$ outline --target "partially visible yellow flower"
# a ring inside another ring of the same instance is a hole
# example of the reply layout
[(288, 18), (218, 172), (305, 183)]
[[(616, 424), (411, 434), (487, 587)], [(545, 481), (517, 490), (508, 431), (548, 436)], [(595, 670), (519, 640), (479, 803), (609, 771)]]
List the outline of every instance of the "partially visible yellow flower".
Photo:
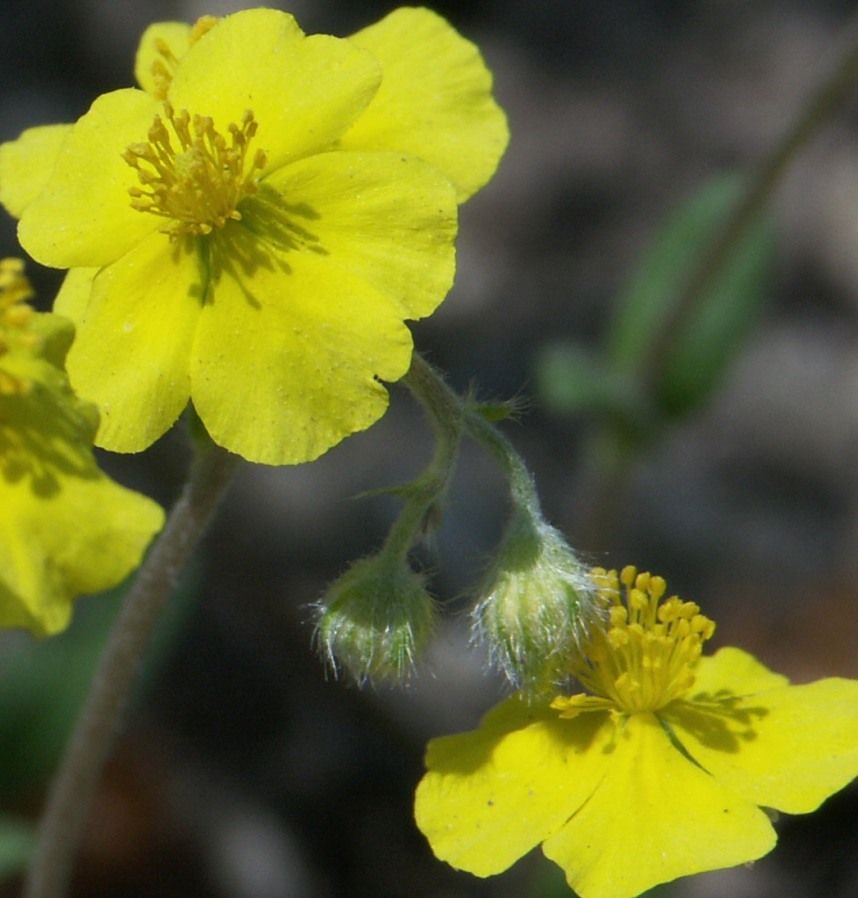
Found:
[(808, 813), (858, 775), (858, 681), (831, 678), (795, 687), (738, 648), (723, 648), (713, 656), (700, 658), (702, 645), (715, 628), (694, 603), (664, 597), (665, 581), (628, 567), (621, 573), (597, 571), (594, 575), (612, 609), (606, 629), (592, 628), (574, 672), (590, 691), (531, 706), (518, 694), (495, 707), (473, 732), (432, 740), (427, 753), (428, 772), (417, 789), (415, 815), (438, 858), (481, 877), (499, 873), (541, 842), (544, 854), (563, 868), (570, 886), (583, 898), (632, 898), (655, 885), (683, 876), (744, 863), (766, 854), (777, 842), (766, 807), (790, 813)]
[(349, 39), (303, 35), (291, 15), (270, 9), (254, 9), (188, 26), (166, 22), (147, 29), (138, 52), (136, 74), (141, 87), (102, 95), (74, 126), (32, 130), (0, 151), (0, 200), (20, 218), (19, 237), (24, 248), (44, 264), (71, 269), (54, 308), (77, 323), (77, 337), (67, 359), (71, 381), (81, 395), (96, 402), (103, 418), (96, 442), (115, 451), (139, 451), (164, 434), (191, 400), (214, 441), (250, 460), (276, 464), (310, 461), (347, 436), (369, 426), (384, 413), (389, 398), (380, 381), (395, 381), (408, 370), (413, 342), (404, 321), (433, 313), (453, 282), (457, 205), (489, 180), (507, 143), (506, 120), (491, 96), (491, 77), (477, 50), (434, 13), (424, 9), (401, 9)]
[(0, 260), (0, 627), (26, 627), (39, 636), (58, 632), (68, 624), (73, 599), (81, 594), (100, 591), (116, 585), (137, 566), (150, 539), (163, 523), (163, 512), (156, 503), (113, 482), (98, 469), (91, 450), (98, 419), (95, 407), (73, 397), (61, 365), (73, 335), (72, 324), (55, 315), (35, 313), (24, 301), (30, 294), (19, 260)]

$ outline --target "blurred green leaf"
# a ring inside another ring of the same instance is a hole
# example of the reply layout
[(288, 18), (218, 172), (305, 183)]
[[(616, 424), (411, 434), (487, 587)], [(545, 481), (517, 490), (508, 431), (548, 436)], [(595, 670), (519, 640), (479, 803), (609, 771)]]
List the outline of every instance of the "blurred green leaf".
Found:
[(528, 890), (528, 898), (576, 898), (576, 894), (567, 883), (562, 869), (554, 864), (546, 861), (535, 865), (535, 874)]
[[(527, 898), (577, 898), (577, 893), (573, 891), (566, 881), (564, 872), (560, 867), (546, 860), (544, 863), (535, 864), (535, 874), (527, 891)], [(675, 892), (672, 884), (665, 884), (653, 888), (640, 895), (639, 898), (667, 898)]]
[(4, 661), (0, 669), (0, 799), (6, 802), (17, 798), (46, 778), (60, 756), (93, 673), (95, 662), (115, 611), (113, 603), (105, 599), (79, 602), (74, 621), (68, 631), (40, 642), (18, 633), (4, 633)]
[[(78, 599), (71, 627), (57, 635), (39, 642), (23, 632), (4, 631), (0, 636), (0, 802), (8, 806), (39, 790), (58, 764), (88, 690), (111, 626), (120, 608), (123, 592), (114, 592)], [(197, 579), (193, 571), (169, 603), (158, 625), (137, 685), (137, 693), (142, 692), (163, 664), (179, 636), (197, 589)]]
[(28, 864), (30, 855), (35, 839), (35, 830), (33, 826), (14, 817), (6, 815), (0, 815), (0, 882), (20, 873)]
[[(719, 383), (735, 353), (759, 315), (767, 297), (766, 285), (772, 266), (774, 243), (772, 228), (761, 217), (746, 228), (730, 256), (669, 345), (664, 348), (651, 399), (667, 418), (679, 417), (701, 404)], [(672, 314), (694, 270), (712, 244), (741, 194), (743, 180), (734, 176), (721, 176), (700, 189), (670, 217), (617, 301), (613, 323), (607, 338), (607, 358), (615, 370), (639, 377), (644, 373), (666, 320)]]
[(536, 357), (535, 370), (536, 389), (543, 405), (549, 412), (560, 415), (593, 414), (609, 419), (623, 430), (633, 434), (648, 428), (652, 419), (652, 411), (649, 401), (642, 393), (639, 384), (630, 374), (618, 371), (611, 367), (602, 352), (570, 342), (554, 343), (542, 348)]

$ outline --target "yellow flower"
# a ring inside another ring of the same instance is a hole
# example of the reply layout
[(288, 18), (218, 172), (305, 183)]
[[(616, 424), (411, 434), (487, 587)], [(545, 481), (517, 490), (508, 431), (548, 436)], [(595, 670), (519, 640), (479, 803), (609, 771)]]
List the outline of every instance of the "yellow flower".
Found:
[(738, 648), (723, 648), (713, 656), (700, 657), (702, 644), (715, 628), (694, 603), (664, 597), (664, 580), (626, 568), (618, 578), (615, 572), (594, 572), (611, 610), (607, 628), (592, 631), (573, 670), (592, 694), (555, 697), (549, 704), (529, 705), (518, 693), (489, 712), (476, 731), (432, 740), (427, 753), (428, 772), (417, 789), (415, 815), (438, 858), (481, 877), (499, 873), (538, 844), (564, 870), (569, 884), (583, 898), (630, 898), (657, 884), (683, 876), (751, 861), (775, 846), (776, 833), (764, 808), (806, 814), (858, 775), (858, 682), (833, 678), (795, 687)]
[(215, 442), (251, 460), (274, 464), (310, 461), (348, 435), (371, 425), (386, 409), (388, 396), (379, 380), (395, 381), (408, 370), (413, 341), (404, 321), (431, 314), (453, 282), (456, 206), (489, 180), (506, 145), (505, 118), (491, 96), (491, 77), (476, 49), (428, 9), (402, 9), (346, 40), (302, 33), (291, 16), (272, 9), (254, 9), (188, 26), (163, 22), (144, 33), (135, 69), (141, 87), (102, 95), (75, 125), (30, 130), (0, 151), (0, 200), (20, 218), (19, 235), (23, 247), (44, 264), (71, 269), (54, 308), (77, 323), (77, 337), (68, 358), (69, 377), (80, 394), (98, 404), (102, 418), (98, 444), (117, 451), (139, 451), (170, 428), (190, 399)]
[(92, 454), (92, 440), (98, 422), (96, 408), (73, 397), (61, 365), (73, 335), (72, 324), (52, 314), (37, 314), (24, 302), (30, 291), (18, 260), (0, 260), (0, 627), (28, 627), (37, 635), (49, 635), (67, 626), (73, 599), (80, 594), (100, 591), (116, 585), (137, 566), (150, 539), (163, 523), (163, 512), (154, 502), (114, 483), (99, 470)]

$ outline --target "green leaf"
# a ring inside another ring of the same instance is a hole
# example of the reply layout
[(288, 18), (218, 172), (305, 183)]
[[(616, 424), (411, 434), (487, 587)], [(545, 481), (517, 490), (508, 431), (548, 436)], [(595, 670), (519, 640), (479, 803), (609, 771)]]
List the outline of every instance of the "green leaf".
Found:
[(10, 815), (0, 815), (0, 882), (20, 873), (28, 864), (30, 855), (35, 839), (35, 830), (33, 826)]
[[(115, 590), (109, 593), (77, 599), (73, 622), (66, 631), (44, 640), (35, 640), (23, 633), (10, 631), (2, 632), (0, 660), (0, 804), (16, 804), (44, 788), (44, 783), (58, 764), (90, 686), (109, 632), (122, 603), (122, 590)], [(178, 640), (198, 589), (198, 578), (193, 567), (168, 605), (154, 633), (132, 699), (145, 691), (151, 679), (163, 667)]]
[[(760, 314), (767, 296), (766, 286), (773, 259), (774, 241), (771, 227), (760, 217), (748, 226), (729, 257), (683, 323), (672, 344), (663, 349), (656, 378), (650, 387), (654, 404), (666, 418), (679, 418), (705, 401), (720, 382), (732, 358)], [(721, 176), (701, 188), (670, 217), (618, 300), (607, 343), (607, 356), (616, 370), (640, 377), (647, 367), (664, 323), (673, 312), (692, 273), (712, 244), (742, 192), (743, 180), (733, 176)]]
[(624, 432), (636, 433), (652, 424), (652, 411), (648, 399), (643, 395), (637, 382), (629, 373), (612, 368), (602, 352), (567, 341), (549, 344), (539, 351), (535, 364), (535, 383), (541, 404), (551, 413), (562, 415), (594, 414), (610, 420)]

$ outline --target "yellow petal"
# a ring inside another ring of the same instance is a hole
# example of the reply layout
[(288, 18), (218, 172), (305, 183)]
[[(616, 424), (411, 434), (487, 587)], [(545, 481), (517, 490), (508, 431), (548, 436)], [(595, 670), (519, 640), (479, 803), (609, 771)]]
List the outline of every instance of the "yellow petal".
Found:
[(426, 8), (399, 8), (379, 22), (353, 35), (350, 41), (369, 50), (381, 62), (385, 78), (372, 104), (340, 142), (343, 149), (397, 150), (420, 157), (441, 169), (456, 186), (460, 203), (482, 187), (494, 173), (509, 140), (505, 115), (491, 96), (492, 76), (475, 45), (461, 37), (446, 21)]
[(156, 232), (115, 263), (103, 269), (93, 278), (88, 302), (83, 300), (90, 271), (79, 270), (77, 289), (70, 293), (60, 306), (77, 324), (77, 336), (69, 353), (67, 366), (71, 383), (80, 395), (98, 405), (102, 420), (96, 443), (115, 452), (140, 452), (170, 428), (187, 404), (190, 386), (188, 367), (195, 327), (200, 314), (203, 278), (198, 255), (170, 243), (166, 236)]
[(156, 217), (132, 209), (128, 189), (138, 184), (136, 174), (120, 155), (130, 144), (147, 140), (148, 131), (160, 106), (153, 98), (139, 90), (127, 89), (100, 96), (85, 115), (74, 125), (61, 146), (53, 172), (38, 197), (25, 209), (19, 227), (19, 238), (23, 246), (36, 260), (53, 267), (96, 267), (111, 263), (163, 223)]
[(24, 131), (18, 139), (0, 145), (0, 201), (14, 217), (19, 218), (25, 209), (41, 192), (52, 172), (63, 141), (71, 129), (71, 125), (60, 124), (36, 127)]
[(427, 314), (440, 302), (452, 281), (455, 201), (449, 186), (429, 165), (386, 155), (334, 153), (303, 160), (278, 173), (277, 184), (284, 200), (263, 189), (256, 200), (242, 204), (242, 222), (229, 226), (213, 238), (211, 291), (201, 316), (192, 366), (192, 399), (213, 440), (248, 459), (270, 464), (291, 464), (312, 460), (351, 433), (370, 427), (387, 409), (387, 394), (377, 378), (392, 381), (402, 376), (409, 367), (413, 341), (402, 319)]
[(374, 57), (346, 41), (323, 35), (305, 37), (290, 14), (271, 9), (250, 9), (225, 17), (188, 50), (169, 90), (169, 100), (177, 110), (186, 108), (193, 114), (211, 115), (216, 127), (224, 131), (230, 122), (239, 123), (246, 111), (251, 110), (259, 127), (252, 147), (266, 150), (268, 171), (330, 145), (358, 117), (375, 94), (382, 75)]
[(101, 591), (115, 586), (137, 567), (153, 534), (162, 526), (163, 513), (155, 503), (113, 482), (93, 466), (88, 472), (56, 471), (59, 484), (55, 493), (43, 494), (27, 477), (16, 482), (0, 476), (0, 570), (0, 627), (25, 627), (41, 637), (60, 631), (69, 623), (73, 599), (82, 594)]
[(611, 756), (604, 754), (605, 738), (613, 729), (606, 714), (587, 714), (573, 720), (561, 720), (552, 710), (530, 708), (516, 696), (496, 707), (474, 732), (431, 740), (426, 759), (428, 771), (418, 787), (415, 800), (415, 819), (438, 857), (454, 866), (483, 877), (501, 872), (561, 826), (587, 800), (605, 774)]
[(160, 67), (166, 64), (161, 48), (166, 48), (176, 60), (181, 60), (189, 46), (192, 28), (189, 24), (180, 22), (160, 22), (151, 24), (144, 32), (139, 44), (135, 60), (134, 75), (141, 89), (154, 96), (158, 96), (164, 84), (153, 72), (153, 65)]
[(72, 600), (82, 593), (101, 591), (117, 584), (137, 566), (150, 539), (163, 523), (163, 513), (155, 503), (110, 481), (97, 466), (90, 449), (98, 418), (93, 407), (74, 398), (58, 365), (71, 337), (71, 324), (56, 316), (43, 314), (34, 324), (33, 333), (39, 337), (43, 356), (17, 359), (25, 368), (31, 388), (28, 392), (0, 395), (0, 559), (0, 627), (27, 627), (40, 636), (61, 630), (69, 621)]
[(605, 755), (605, 776), (591, 798), (542, 846), (546, 856), (564, 868), (570, 886), (583, 898), (633, 898), (653, 886), (686, 875), (736, 865), (762, 856), (774, 847), (776, 836), (765, 814), (748, 801), (723, 787), (677, 751), (653, 714), (640, 714), (629, 717), (624, 732), (619, 733), (612, 751)]
[(734, 647), (723, 647), (713, 655), (700, 658), (695, 669), (694, 685), (689, 694), (692, 700), (699, 695), (712, 695), (725, 688), (738, 695), (748, 695), (766, 690), (789, 685), (788, 677), (769, 670), (749, 653)]
[[(828, 679), (802, 686), (779, 685), (785, 678), (770, 673), (751, 656), (737, 649), (723, 649), (711, 659), (707, 676), (710, 693), (701, 697), (696, 687), (690, 700), (676, 703), (665, 710), (665, 717), (684, 749), (722, 784), (756, 803), (790, 813), (805, 813), (813, 810), (826, 798), (858, 776), (858, 680)], [(756, 675), (748, 678), (747, 671), (757, 669)], [(759, 686), (757, 691), (749, 691), (748, 686)]]
[(387, 393), (374, 377), (376, 371), (392, 376), (407, 369), (412, 346), (409, 332), (386, 299), (357, 280), (349, 285), (344, 299), (342, 275), (314, 259), (297, 261), (290, 276), (261, 269), (246, 281), (229, 270), (223, 273), (201, 315), (191, 368), (193, 404), (215, 442), (249, 460), (269, 464), (294, 464), (312, 460), (353, 432), (368, 428), (387, 408)]
[(389, 153), (326, 153), (285, 167), (265, 180), (259, 196), (265, 203), (249, 202), (242, 206), (246, 224), (270, 243), (285, 242), (288, 263), (293, 261), (292, 250), (300, 250), (303, 257), (313, 257), (346, 276), (361, 279), (399, 306), (403, 318), (418, 319), (434, 312), (451, 287), (455, 269), (454, 242), (457, 230), (457, 211), (454, 193), (444, 177), (420, 160)]
[(75, 322), (80, 322), (83, 318), (89, 303), (92, 292), (92, 283), (99, 269), (95, 268), (73, 268), (68, 271), (54, 301), (53, 309), (55, 313), (66, 317)]

